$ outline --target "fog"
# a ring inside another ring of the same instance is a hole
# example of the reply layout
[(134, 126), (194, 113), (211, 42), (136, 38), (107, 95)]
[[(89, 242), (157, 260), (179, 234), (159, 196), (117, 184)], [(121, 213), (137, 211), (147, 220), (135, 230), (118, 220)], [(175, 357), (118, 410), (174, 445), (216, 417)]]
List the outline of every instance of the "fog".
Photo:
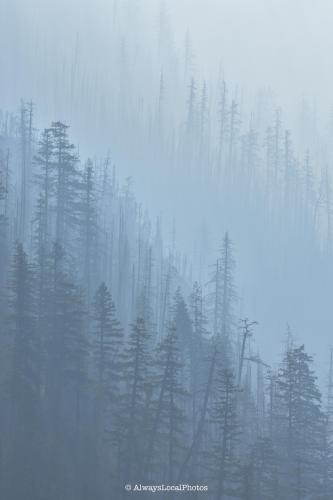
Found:
[[(182, 126), (186, 104), (186, 96), (191, 76), (208, 84), (211, 104), (216, 98), (216, 82), (223, 77), (238, 100), (246, 118), (241, 120), (246, 127), (252, 113), (258, 115), (258, 101), (268, 109), (282, 108), (285, 126), (293, 131), (293, 138), (300, 156), (308, 148), (320, 153), (325, 150), (332, 102), (333, 70), (330, 63), (333, 41), (330, 25), (332, 10), (330, 2), (321, 1), (314, 6), (312, 1), (295, 2), (264, 0), (209, 1), (191, 0), (157, 2), (152, 0), (110, 1), (61, 1), (56, 2), (12, 0), (2, 0), (0, 7), (0, 64), (2, 76), (0, 83), (1, 109), (16, 110), (21, 99), (32, 100), (36, 105), (36, 126), (40, 129), (56, 117), (71, 124), (71, 133), (83, 156), (101, 157), (109, 152), (119, 168), (122, 178), (132, 174), (138, 196), (152, 216), (161, 215), (166, 219), (166, 233), (170, 234), (173, 219), (177, 219), (179, 246), (192, 259), (190, 253), (197, 238), (198, 227), (205, 225), (213, 207), (202, 198), (206, 208), (190, 217), (191, 207), (196, 205), (194, 192), (179, 193), (173, 198), (164, 191), (164, 180), (149, 176), (128, 159), (128, 149), (132, 149), (124, 135), (127, 123), (122, 111), (117, 108), (117, 100), (122, 97), (129, 102), (128, 113), (139, 114), (147, 124), (157, 102), (160, 74), (164, 72), (165, 80), (168, 118), (173, 127)], [(117, 65), (122, 46), (129, 66), (120, 71)], [(217, 245), (215, 229), (222, 234), (227, 227), (214, 228), (213, 242), (207, 249), (207, 254)], [(187, 42), (191, 53), (186, 75), (183, 68)], [(148, 162), (141, 150), (136, 152), (138, 164)], [(286, 312), (279, 322), (279, 329), (292, 318)], [(305, 107), (311, 115), (311, 123), (303, 116)], [(325, 324), (325, 345), (330, 326)], [(294, 329), (299, 330), (302, 322), (297, 320)], [(316, 161), (314, 167), (321, 170)], [(251, 260), (245, 266), (251, 266)]]
[[(222, 68), (227, 78), (248, 92), (263, 87), (269, 87), (276, 93), (280, 101), (290, 112), (303, 96), (325, 108), (330, 101), (333, 78), (330, 56), (333, 46), (331, 27), (332, 2), (321, 0), (314, 5), (312, 0), (296, 0), (291, 3), (286, 0), (240, 0), (230, 1), (208, 0), (204, 2), (200, 0), (169, 0), (162, 2), (151, 0), (115, 1), (99, 0), (93, 3), (88, 1), (54, 2), (14, 0), (10, 2), (3, 0), (1, 4), (1, 58), (2, 68), (10, 70), (13, 77), (18, 76), (14, 85), (2, 80), (1, 87), (2, 98), (10, 99), (14, 104), (22, 95), (22, 91), (33, 94), (39, 90), (41, 74), (29, 75), (35, 66), (42, 67), (46, 63), (43, 53), (47, 52), (47, 59), (52, 60), (58, 55), (60, 60), (69, 59), (75, 50), (75, 42), (77, 35), (84, 47), (83, 61), (93, 72), (98, 59), (108, 52), (114, 30), (119, 30), (120, 11), (128, 9), (133, 19), (138, 11), (140, 16), (130, 29), (140, 35), (140, 42), (146, 52), (153, 52), (156, 45), (160, 5), (165, 5), (170, 22), (175, 49), (181, 54), (187, 29), (194, 49), (196, 70), (207, 78), (213, 75)], [(26, 87), (22, 88), (24, 76), (30, 76)], [(62, 68), (54, 68), (59, 73)], [(14, 61), (20, 62), (18, 68)]]
[[(130, 364), (135, 332), (147, 331), (148, 353), (163, 366), (164, 339), (174, 342), (170, 330), (181, 331), (181, 378), (198, 408), (194, 411), (191, 431), (195, 437), (208, 408), (201, 383), (209, 371), (207, 359), (214, 360), (213, 346), (222, 351), (221, 365), (236, 372), (235, 386), (245, 397), (236, 397), (236, 410), (245, 429), (249, 401), (254, 399), (258, 419), (250, 422), (266, 438), (269, 415), (268, 380), (281, 377), (281, 367), (303, 357), (302, 344), (313, 358), (320, 388), (326, 396), (330, 373), (329, 399), (333, 394), (332, 336), (333, 248), (332, 140), (333, 128), (332, 3), (327, 0), (155, 0), (0, 0), (0, 307), (3, 353), (17, 347), (7, 334), (20, 328), (14, 318), (23, 316), (23, 331), (34, 332), (41, 348), (38, 372), (42, 384), (36, 389), (46, 423), (62, 429), (61, 414), (52, 421), (52, 410), (71, 401), (71, 393), (60, 394), (63, 374), (57, 373), (52, 348), (61, 359), (60, 345), (50, 346), (60, 331), (69, 332), (68, 349), (72, 353), (75, 334), (90, 338), (103, 329), (98, 300), (105, 300), (110, 310), (106, 325), (115, 344), (108, 374), (121, 379), (109, 402), (119, 393), (124, 397), (123, 412), (130, 413), (126, 400), (132, 374), (122, 364), (112, 364), (121, 351)], [(75, 374), (75, 398), (82, 391), (87, 441), (78, 437), (77, 446), (99, 448), (103, 417), (117, 418), (98, 398), (109, 382), (96, 375), (102, 364), (88, 340), (86, 377), (97, 385), (86, 390), (80, 370)], [(181, 456), (178, 476), (170, 465), (169, 479), (190, 478), (203, 469), (194, 460), (196, 440), (184, 437), (190, 458)], [(64, 498), (81, 498), (78, 483), (59, 481)], [(33, 304), (31, 311), (19, 311), (19, 293), (25, 286)], [(113, 483), (104, 470), (99, 499), (104, 499)], [(124, 437), (120, 469), (134, 455)], [(257, 492), (253, 498), (292, 498), (288, 485), (279, 497)], [(152, 392), (152, 408), (164, 408), (156, 388)], [(189, 347), (193, 345), (210, 356), (197, 359)], [(245, 432), (243, 452), (256, 444)], [(148, 471), (153, 450), (142, 448)], [(140, 403), (149, 405), (147, 388), (143, 385)], [(16, 370), (5, 363), (0, 380)], [(21, 271), (33, 285), (17, 284)], [(269, 428), (269, 439), (278, 440), (279, 433)], [(121, 429), (127, 437), (133, 430), (131, 423)], [(161, 416), (152, 412), (152, 430)], [(112, 471), (117, 465), (104, 449)], [(192, 379), (196, 362), (200, 373), (198, 380)], [(68, 319), (64, 311), (69, 303), (73, 305)], [(88, 463), (74, 471), (93, 470)], [(183, 401), (180, 405), (189, 416), (190, 408)], [(158, 470), (164, 450), (154, 464)], [(218, 499), (227, 498), (220, 486)], [(308, 498), (320, 498), (316, 489)]]
[(245, 89), (255, 90), (261, 87), (269, 87), (275, 92), (283, 106), (293, 113), (295, 106), (303, 96), (310, 101), (315, 101), (320, 105), (326, 107), (331, 100), (332, 72), (330, 61), (333, 40), (330, 23), (332, 12), (331, 1), (320, 1), (315, 4), (312, 0), (290, 2), (283, 0), (241, 0), (221, 2), (210, 0), (206, 2), (186, 0), (181, 2), (168, 2), (169, 9), (177, 30), (178, 43), (183, 35), (184, 24), (189, 28), (197, 56), (198, 66), (208, 74), (214, 73), (219, 63), (223, 67), (227, 77)]

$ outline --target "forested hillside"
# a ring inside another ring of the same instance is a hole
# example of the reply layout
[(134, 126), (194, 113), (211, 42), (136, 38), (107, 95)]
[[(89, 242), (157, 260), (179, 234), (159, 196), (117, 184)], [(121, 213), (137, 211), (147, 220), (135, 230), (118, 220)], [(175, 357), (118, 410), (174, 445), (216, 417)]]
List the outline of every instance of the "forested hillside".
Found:
[[(120, 186), (116, 169), (108, 157), (101, 161), (82, 159), (71, 141), (69, 126), (57, 121), (41, 132), (34, 129), (34, 104), (22, 102), (19, 114), (2, 114), (0, 144), (1, 253), (1, 344), (0, 483), (1, 499), (18, 500), (122, 499), (137, 495), (124, 489), (125, 484), (158, 485), (182, 484), (208, 486), (208, 492), (189, 492), (190, 498), (273, 500), (301, 499), (326, 500), (332, 499), (333, 479), (332, 401), (333, 375), (332, 356), (328, 390), (321, 394), (313, 368), (313, 360), (301, 342), (296, 342), (288, 331), (277, 368), (263, 361), (254, 340), (259, 319), (239, 316), (239, 294), (236, 277), (236, 247), (231, 233), (220, 234), (216, 257), (208, 268), (209, 282), (200, 283), (191, 281), (191, 266), (177, 250), (176, 243), (164, 245), (160, 219), (153, 222), (135, 197), (129, 178)], [(274, 166), (273, 141), (280, 126), (278, 120), (267, 139), (268, 168)], [(227, 151), (230, 169), (234, 146), (229, 127)], [(284, 165), (289, 167), (289, 135), (285, 134)], [(252, 134), (244, 137), (248, 161), (253, 147)], [(155, 497), (173, 499), (178, 493), (156, 493)], [(152, 493), (139, 492), (138, 497), (149, 498)], [(310, 167), (307, 159), (306, 170), (310, 182)], [(288, 182), (283, 195), (289, 199)]]
[(130, 498), (176, 500), (182, 496), (193, 500), (333, 500), (333, 360), (332, 327), (333, 280), (333, 109), (332, 30), (333, 4), (328, 0), (127, 0), (0, 0), (0, 500), (126, 500)]

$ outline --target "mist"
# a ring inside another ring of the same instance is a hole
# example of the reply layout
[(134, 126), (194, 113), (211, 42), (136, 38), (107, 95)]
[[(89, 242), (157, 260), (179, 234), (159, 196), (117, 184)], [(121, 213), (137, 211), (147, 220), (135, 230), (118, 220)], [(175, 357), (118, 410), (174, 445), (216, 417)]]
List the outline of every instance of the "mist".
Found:
[[(234, 444), (233, 423), (227, 428), (239, 468), (249, 466), (240, 456), (249, 457), (261, 439), (269, 439), (282, 464), (282, 457), (290, 452), (275, 443), (288, 431), (274, 422), (272, 392), (278, 391), (274, 402), (282, 419), (288, 414), (281, 389), (296, 362), (317, 374), (307, 381), (330, 423), (333, 379), (331, 344), (333, 275), (332, 201), (333, 70), (330, 59), (333, 48), (332, 6), (328, 0), (0, 0), (0, 315), (3, 359), (12, 352), (13, 364), (6, 362), (0, 376), (15, 392), (2, 394), (5, 408), (2, 428), (7, 429), (12, 410), (23, 394), (33, 394), (39, 405), (15, 409), (19, 429), (21, 412), (30, 412), (29, 425), (46, 429), (32, 444), (23, 436), (23, 456), (28, 457), (32, 445), (38, 461), (42, 454), (36, 443), (41, 438), (53, 450), (58, 432), (65, 446), (66, 436), (76, 432), (77, 459), (71, 482), (60, 468), (65, 448), (60, 449), (54, 477), (44, 470), (43, 494), (56, 499), (57, 487), (64, 498), (88, 498), (78, 477), (84, 471), (90, 497), (123, 499), (127, 460), (131, 463), (134, 480), (163, 479), (163, 461), (174, 440), (164, 441), (169, 428), (164, 423), (175, 411), (179, 429), (191, 422), (192, 438), (183, 430), (181, 449), (169, 460), (168, 481), (205, 479), (203, 462), (213, 446), (207, 436), (219, 437), (227, 432), (215, 414), (218, 387), (236, 394), (228, 413), (238, 415), (242, 446)], [(184, 414), (180, 417), (174, 408), (164, 415), (163, 368), (167, 353), (175, 356), (175, 379), (181, 384), (176, 397)], [(251, 498), (326, 498), (323, 491), (313, 490), (304, 479), (304, 491), (296, 497), (290, 480), (274, 491), (273, 479), (260, 490), (258, 479)], [(243, 486), (233, 484), (232, 473), (227, 474), (225, 488), (215, 479), (223, 473), (212, 464), (212, 498), (244, 498), (244, 473), (236, 469)], [(13, 487), (20, 445), (6, 440), (5, 450), (14, 449), (12, 459), (3, 458), (3, 469), (11, 480), (4, 480), (5, 499), (17, 499), (23, 492)], [(143, 366), (152, 362), (152, 373), (131, 373), (135, 342), (141, 335)], [(138, 449), (130, 448), (130, 432), (141, 434), (146, 409), (149, 427), (145, 444), (139, 441)], [(140, 379), (142, 386), (138, 394), (138, 423), (130, 410), (129, 389)], [(96, 471), (89, 461), (78, 464), (86, 446), (91, 457), (105, 462), (112, 472)], [(33, 376), (17, 380), (15, 362), (29, 359)], [(24, 482), (36, 499), (37, 471), (24, 471)], [(133, 421), (120, 424), (116, 398), (122, 398), (119, 413), (129, 413)], [(313, 465), (313, 485), (323, 484), (319, 464)], [(208, 383), (210, 370), (223, 366), (224, 372)], [(73, 368), (74, 373), (67, 392), (59, 389)], [(101, 445), (105, 431), (112, 434), (112, 445)], [(82, 398), (82, 413), (71, 404), (72, 398)], [(57, 373), (56, 365), (64, 355), (68, 363)], [(104, 356), (101, 338), (109, 331)], [(118, 428), (125, 437), (114, 445)], [(191, 403), (181, 399), (182, 390), (188, 392)], [(143, 469), (137, 467), (137, 457), (143, 455)], [(162, 453), (154, 452), (161, 438)]]

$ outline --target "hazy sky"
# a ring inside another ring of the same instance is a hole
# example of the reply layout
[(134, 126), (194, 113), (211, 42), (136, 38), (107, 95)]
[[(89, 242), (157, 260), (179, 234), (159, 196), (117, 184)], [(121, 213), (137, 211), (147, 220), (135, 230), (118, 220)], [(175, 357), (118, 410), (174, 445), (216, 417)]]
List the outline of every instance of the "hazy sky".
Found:
[[(316, 98), (319, 104), (325, 101), (332, 102), (333, 75), (332, 59), (333, 39), (332, 23), (333, 17), (333, 3), (329, 0), (166, 0), (178, 37), (183, 36), (184, 26), (188, 26), (199, 65), (209, 72), (221, 62), (228, 78), (246, 87), (270, 86), (281, 98), (282, 102), (289, 106), (303, 94), (311, 100)], [(155, 4), (154, 0), (146, 0), (147, 8)]]
[[(259, 87), (270, 87), (275, 93), (282, 106), (292, 111), (294, 105), (304, 96), (311, 102), (316, 102), (321, 112), (332, 104), (333, 70), (331, 57), (333, 50), (333, 3), (328, 0), (164, 0), (174, 35), (175, 45), (179, 50), (183, 49), (186, 30), (188, 29), (195, 54), (195, 67), (199, 74), (208, 78), (222, 66), (228, 81), (238, 84), (243, 92), (250, 93)], [(4, 107), (6, 102), (11, 105), (22, 97), (23, 87), (27, 90), (33, 79), (29, 75), (26, 79), (14, 66), (18, 59), (31, 67), (37, 63), (41, 67), (40, 54), (43, 47), (51, 59), (55, 50), (60, 50), (66, 41), (73, 45), (73, 37), (88, 38), (90, 46), (87, 56), (93, 61), (107, 53), (114, 20), (120, 9), (125, 7), (130, 12), (141, 11), (140, 29), (144, 44), (146, 38), (153, 44), (157, 37), (158, 13), (162, 0), (59, 0), (55, 3), (48, 0), (0, 0), (0, 60), (4, 77), (0, 86), (0, 106)]]

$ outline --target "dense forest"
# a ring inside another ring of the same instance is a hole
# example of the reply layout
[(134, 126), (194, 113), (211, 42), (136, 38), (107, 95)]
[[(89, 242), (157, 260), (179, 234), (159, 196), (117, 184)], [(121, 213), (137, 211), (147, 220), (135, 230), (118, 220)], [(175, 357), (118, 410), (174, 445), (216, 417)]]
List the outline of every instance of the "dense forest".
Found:
[[(322, 394), (314, 371), (312, 358), (288, 329), (279, 365), (273, 368), (262, 359), (254, 343), (258, 318), (238, 317), (235, 248), (230, 232), (220, 235), (220, 246), (208, 271), (208, 283), (191, 282), (191, 272), (186, 259), (177, 252), (176, 243), (164, 245), (160, 219), (153, 223), (133, 194), (130, 178), (120, 185), (115, 167), (109, 159), (83, 161), (71, 141), (69, 125), (57, 121), (41, 132), (34, 129), (35, 104), (22, 102), (19, 114), (2, 113), (0, 142), (1, 250), (1, 416), (0, 492), (5, 500), (120, 499), (136, 494), (125, 490), (123, 485), (207, 485), (208, 492), (191, 492), (191, 498), (274, 500), (298, 499), (331, 500), (333, 488), (333, 356), (331, 360), (328, 390)], [(221, 158), (227, 155), (229, 162), (223, 162), (223, 182), (231, 182), (239, 166), (249, 165), (254, 151), (254, 132), (239, 141), (233, 139), (232, 123), (237, 124), (235, 102), (226, 113), (229, 123), (225, 145), (221, 120)], [(272, 168), (279, 157), (273, 147), (280, 126), (277, 120), (266, 145), (269, 176), (266, 186), (282, 173)], [(291, 166), (289, 134), (284, 135), (284, 197), (289, 198), (289, 178), (295, 180)], [(245, 153), (232, 171), (237, 149)], [(193, 102), (189, 99), (188, 126), (190, 131)], [(170, 500), (177, 492), (159, 493)], [(142, 499), (153, 494), (138, 492)], [(308, 182), (311, 175), (307, 158)]]
[[(194, 500), (333, 500), (333, 349), (330, 345), (333, 272), (332, 114), (328, 100), (323, 109), (304, 98), (289, 109), (265, 86), (250, 97), (243, 84), (228, 78), (215, 50), (216, 67), (209, 76), (200, 68), (189, 29), (180, 44), (175, 37), (168, 8), (174, 2), (161, 0), (155, 13), (150, 0), (96, 0), (96, 6), (82, 0), (60, 0), (47, 6), (43, 0), (0, 0), (0, 500), (123, 500), (131, 498), (176, 500), (182, 494)], [(249, 64), (248, 84), (261, 50), (259, 44)], [(237, 55), (237, 42), (223, 49)], [(226, 19), (217, 19), (227, 32)]]

